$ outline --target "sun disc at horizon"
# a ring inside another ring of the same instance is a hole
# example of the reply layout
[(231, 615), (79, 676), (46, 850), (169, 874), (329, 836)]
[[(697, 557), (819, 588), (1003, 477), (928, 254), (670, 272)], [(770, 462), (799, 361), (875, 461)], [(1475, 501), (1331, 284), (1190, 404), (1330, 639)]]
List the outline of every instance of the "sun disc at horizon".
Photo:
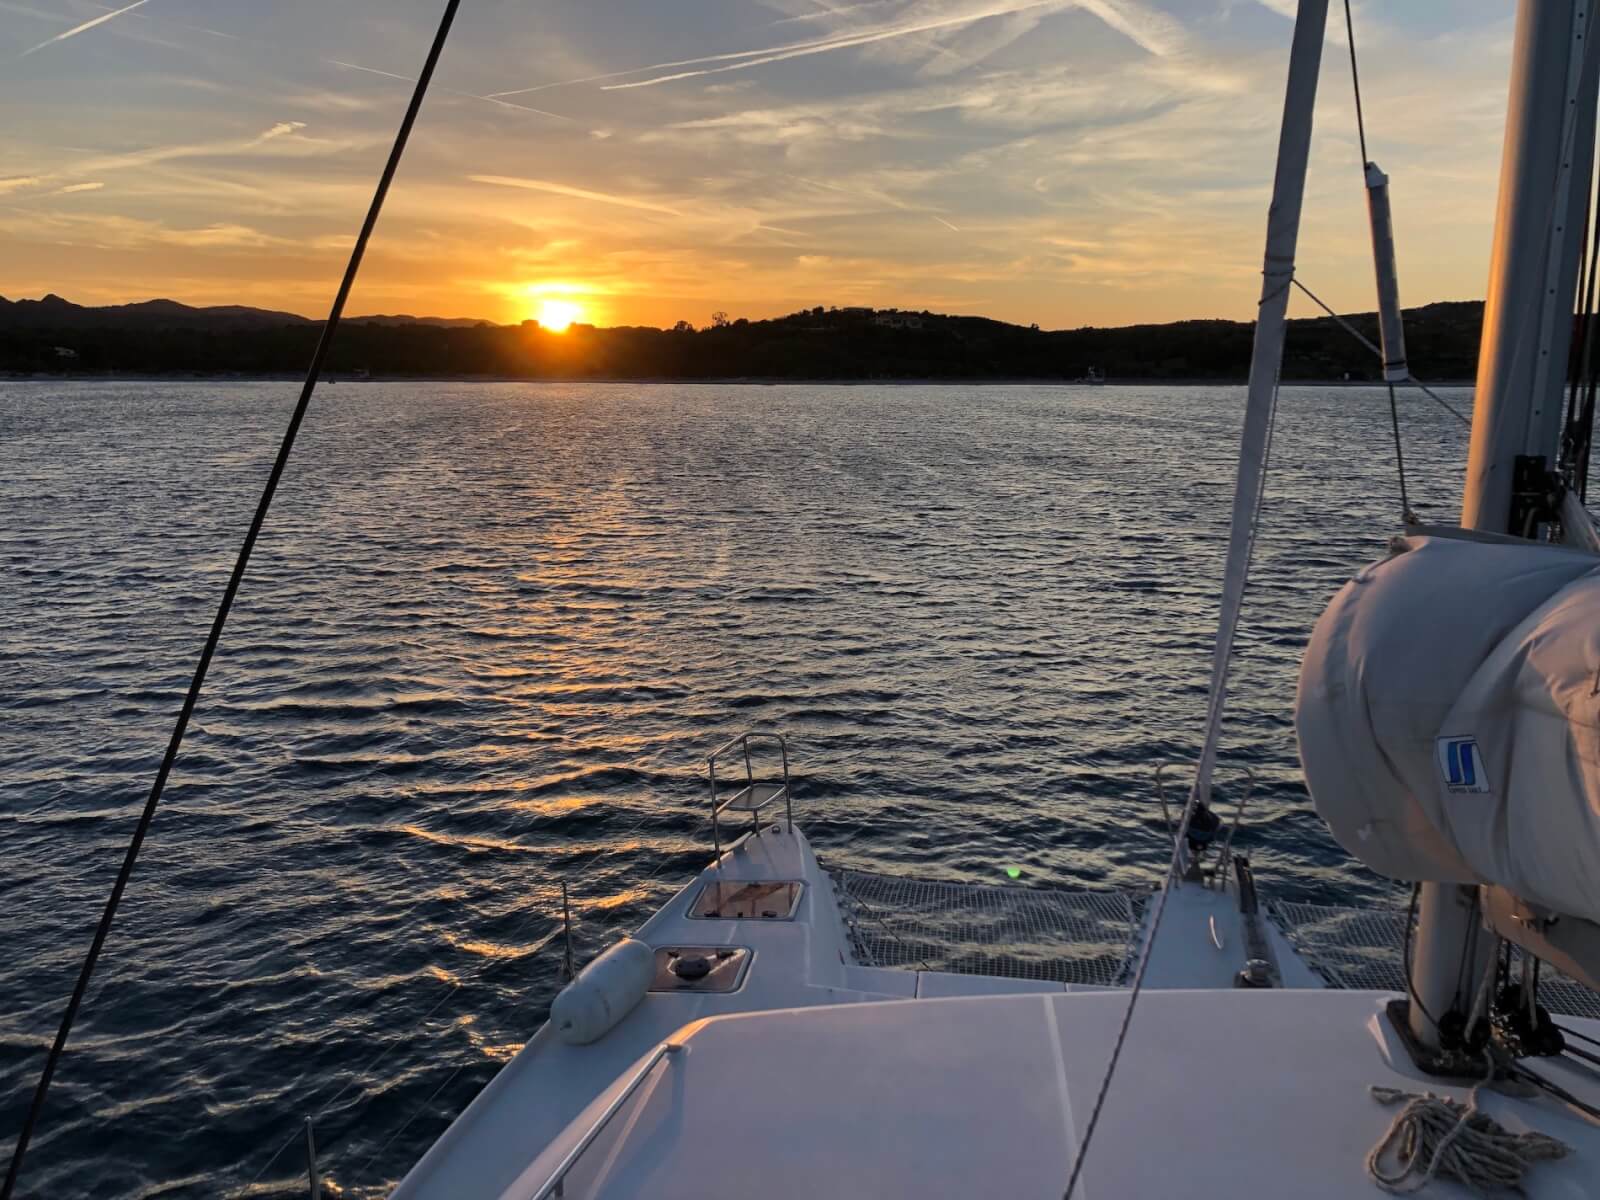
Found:
[(546, 298), (540, 301), (536, 319), (541, 327), (551, 332), (560, 333), (564, 332), (584, 315), (582, 307), (574, 301), (557, 298)]

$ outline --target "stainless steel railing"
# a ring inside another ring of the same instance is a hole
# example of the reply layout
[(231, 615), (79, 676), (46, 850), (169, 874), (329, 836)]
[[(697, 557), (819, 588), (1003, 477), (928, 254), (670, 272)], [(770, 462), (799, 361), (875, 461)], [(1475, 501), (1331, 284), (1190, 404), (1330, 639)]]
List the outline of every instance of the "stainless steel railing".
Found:
[(590, 1125), (578, 1142), (562, 1159), (546, 1183), (532, 1196), (531, 1200), (558, 1200), (565, 1196), (566, 1178), (610, 1122), (627, 1104), (645, 1081), (662, 1061), (684, 1049), (682, 1043), (667, 1041), (659, 1044), (631, 1074), (622, 1089)]
[[(771, 731), (749, 731), (732, 739), (711, 754), (707, 761), (710, 790), (711, 817), (716, 858), (721, 857), (720, 815), (727, 811), (750, 812), (752, 820), (751, 834), (759, 833), (761, 812), (780, 799), (784, 801), (786, 826), (792, 826), (792, 795), (786, 739), (782, 734)], [(776, 743), (781, 758), (782, 784), (756, 782), (751, 752), (751, 741)], [(717, 761), (736, 748), (742, 750), (745, 769), (744, 786), (725, 800), (721, 796), (717, 775)]]

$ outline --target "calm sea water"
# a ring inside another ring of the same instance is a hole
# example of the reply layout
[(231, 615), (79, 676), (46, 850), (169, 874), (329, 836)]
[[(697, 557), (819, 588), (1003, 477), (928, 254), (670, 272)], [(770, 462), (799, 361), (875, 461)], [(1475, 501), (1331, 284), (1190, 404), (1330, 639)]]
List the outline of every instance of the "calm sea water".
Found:
[[(728, 735), (758, 725), (791, 735), (804, 828), (825, 855), (843, 864), (965, 881), (1117, 885), (1152, 882), (1165, 862), (1151, 772), (1196, 750), (1242, 402), (1242, 388), (369, 385), (325, 387), (307, 424), (29, 1158), (27, 1194), (118, 1196), (304, 1195), (299, 1120), (315, 1112), (325, 1172), (355, 1195), (392, 1183), (541, 1022), (557, 984), (558, 881), (571, 884), (583, 954), (639, 923), (708, 857), (702, 759)], [(288, 384), (0, 384), (0, 1043), (0, 1148), (6, 1152), (155, 766), (295, 392)], [(1322, 604), (1352, 569), (1379, 555), (1398, 509), (1386, 398), (1378, 389), (1285, 389), (1265, 526), (1242, 640), (1225, 759), (1254, 768), (1264, 783), (1240, 840), (1274, 895), (1347, 902), (1387, 890), (1348, 864), (1311, 810), (1297, 773), (1290, 709), (1299, 650)], [(1446, 520), (1457, 507), (1466, 431), (1425, 399), (1404, 402), (1413, 504)]]

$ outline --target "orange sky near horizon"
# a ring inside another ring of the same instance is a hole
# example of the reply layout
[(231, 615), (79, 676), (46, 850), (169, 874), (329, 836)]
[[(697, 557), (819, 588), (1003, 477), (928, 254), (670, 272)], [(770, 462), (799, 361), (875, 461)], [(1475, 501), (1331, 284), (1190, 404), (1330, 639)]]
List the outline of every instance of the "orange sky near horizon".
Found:
[[(708, 324), (714, 311), (760, 319), (823, 303), (966, 313), (1055, 328), (1252, 315), (1289, 34), (1290, 0), (684, 0), (667, 10), (643, 0), (556, 0), (538, 9), (504, 0), (464, 9), (347, 311), (601, 324)], [(83, 0), (0, 2), (1, 91), (22, 119), (0, 133), (0, 294), (13, 299), (53, 292), (85, 305), (162, 298), (324, 315), (437, 16), (425, 0), (284, 1), (268, 10), (236, 0), (151, 0), (123, 13)], [(1391, 172), (1405, 303), (1483, 295), (1501, 139), (1512, 5), (1482, 0), (1387, 5), (1369, 1), (1356, 8), (1373, 155)], [(1301, 276), (1343, 310), (1370, 310), (1373, 293), (1342, 21), (1329, 36), (1302, 243)]]

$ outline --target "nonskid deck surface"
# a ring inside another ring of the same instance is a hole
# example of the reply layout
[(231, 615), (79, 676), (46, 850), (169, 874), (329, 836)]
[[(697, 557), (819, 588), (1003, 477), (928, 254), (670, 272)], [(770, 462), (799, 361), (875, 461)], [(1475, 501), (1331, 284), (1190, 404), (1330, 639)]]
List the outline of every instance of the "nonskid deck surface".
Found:
[[(1055, 981), (864, 965), (859, 960), (832, 881), (817, 861), (802, 833), (780, 821), (738, 842), (663, 907), (635, 936), (655, 947), (745, 948), (751, 952), (747, 974), (736, 991), (651, 993), (607, 1034), (589, 1045), (570, 1046), (542, 1027), (410, 1173), (395, 1196), (453, 1198), (506, 1195), (520, 1177), (553, 1167), (549, 1153), (583, 1110), (652, 1049), (693, 1022), (721, 1016), (831, 1006), (1027, 993), (1062, 994), (1089, 986)], [(1149, 986), (1229, 986), (1240, 964), (1240, 939), (1231, 930), (1237, 909), (1228, 896), (1188, 887), (1173, 896), (1147, 979)], [(728, 915), (698, 916), (730, 893), (727, 884), (799, 883), (791, 916), (788, 892), (753, 893), (763, 915), (754, 916), (748, 895)], [(1123, 955), (1143, 952), (1143, 928), (1131, 922), (1117, 933), (1127, 939)], [(1094, 953), (1105, 951), (1106, 928), (1093, 929)], [(1276, 946), (1286, 958), (1293, 953), (1280, 938)], [(1294, 980), (1315, 987), (1309, 971)]]
[[(1126, 1004), (1126, 992), (1104, 991), (841, 1006), (731, 1017), (687, 1029), (568, 1175), (566, 1196), (700, 1200), (707, 1196), (788, 1198), (1061, 1197)], [(1374, 1194), (1364, 1160), (1394, 1115), (1368, 1093), (1371, 1085), (1466, 1094), (1417, 1076), (1380, 1017), (1387, 994), (1342, 991), (1242, 990), (1152, 991), (1143, 996), (1076, 1198), (1256, 1196), (1338, 1200)], [(1575, 1147), (1574, 1156), (1535, 1167), (1526, 1194), (1534, 1199), (1593, 1197), (1600, 1130), (1556, 1101), (1488, 1095), (1483, 1108), (1511, 1130), (1535, 1128)], [(1539, 1069), (1569, 1089), (1600, 1101), (1600, 1088), (1569, 1067), (1541, 1064)], [(1435, 1183), (1428, 1194), (1446, 1200), (1470, 1194), (1454, 1185)], [(533, 1185), (549, 1164), (543, 1162), (523, 1183)]]

